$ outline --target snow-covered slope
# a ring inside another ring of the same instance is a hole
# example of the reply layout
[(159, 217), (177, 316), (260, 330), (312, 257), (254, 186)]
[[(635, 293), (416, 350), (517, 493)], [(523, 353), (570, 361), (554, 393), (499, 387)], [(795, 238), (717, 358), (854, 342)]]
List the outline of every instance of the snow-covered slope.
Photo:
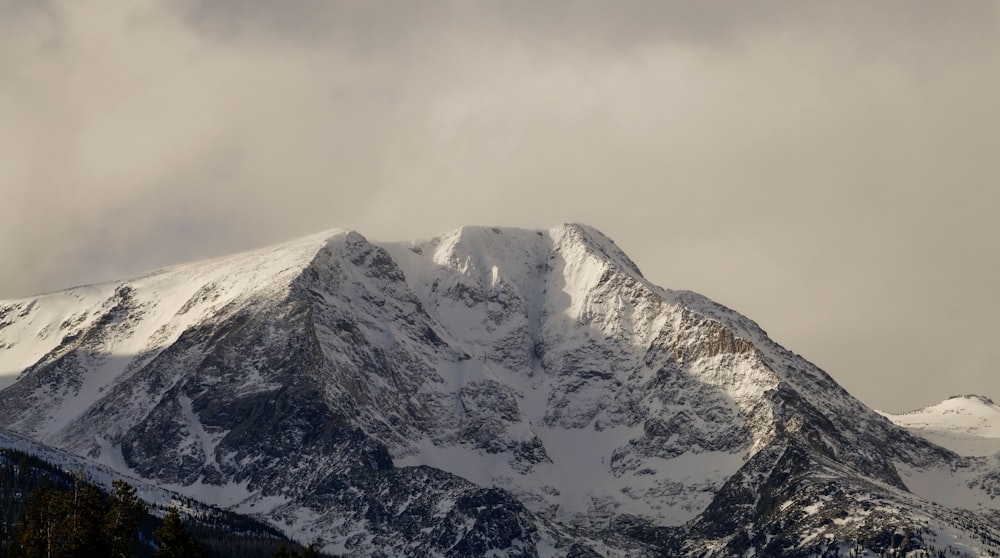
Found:
[(78, 475), (104, 490), (111, 492), (114, 480), (123, 480), (135, 487), (137, 496), (149, 503), (162, 507), (181, 502), (181, 495), (164, 489), (157, 485), (136, 477), (125, 475), (111, 468), (97, 464), (75, 455), (37, 442), (0, 427), (0, 449), (12, 449), (35, 457), (68, 473)]
[(12, 384), (18, 375), (55, 361), (72, 351), (74, 356), (63, 370), (63, 385), (48, 387), (60, 391), (48, 393), (45, 405), (22, 419), (32, 423), (28, 430), (43, 440), (63, 428), (95, 401), (113, 383), (119, 381), (174, 343), (184, 331), (232, 307), (261, 296), (280, 297), (328, 238), (338, 232), (330, 231), (278, 246), (214, 260), (173, 267), (129, 280), (81, 287), (18, 301), (0, 301), (0, 387)]
[(941, 505), (957, 509), (980, 511), (995, 511), (998, 507), (996, 498), (1000, 495), (1000, 408), (991, 399), (978, 395), (952, 396), (937, 404), (914, 411), (898, 414), (882, 413), (890, 420), (914, 434), (965, 457), (959, 461), (921, 467), (898, 463), (898, 469), (905, 483), (912, 492)]
[[(163, 270), (138, 278), (0, 304), (0, 369), (20, 375), (0, 395), (0, 425), (204, 501), (263, 518), (304, 542), (318, 541), (330, 551), (352, 554), (554, 556), (664, 554), (707, 547), (724, 556), (786, 543), (806, 554), (831, 541), (871, 537), (870, 548), (884, 548), (884, 533), (918, 528), (906, 482), (917, 474), (961, 466), (958, 456), (909, 433), (857, 401), (817, 367), (774, 343), (754, 322), (695, 293), (665, 290), (650, 283), (612, 240), (585, 225), (566, 225), (547, 230), (466, 227), (425, 242), (373, 243), (354, 231), (332, 231), (271, 249)], [(862, 500), (876, 490), (892, 510), (872, 515)], [(815, 508), (868, 518), (840, 525)], [(943, 526), (958, 521), (943, 511), (929, 516)]]
[[(522, 496), (532, 507), (562, 521), (605, 523), (614, 514), (629, 513), (680, 525), (706, 506), (713, 492), (741, 466), (748, 453), (768, 435), (765, 427), (755, 434), (741, 415), (739, 403), (729, 400), (723, 390), (691, 379), (688, 392), (702, 403), (697, 411), (680, 401), (663, 401), (670, 389), (647, 390), (663, 357), (655, 354), (654, 340), (683, 319), (677, 308), (663, 301), (642, 278), (635, 266), (601, 233), (578, 226), (539, 231), (467, 227), (425, 243), (385, 245), (403, 272), (410, 289), (442, 330), (441, 337), (468, 355), (455, 370), (441, 370), (448, 391), (460, 393), (461, 414), (453, 418), (467, 423), (458, 431), (427, 432), (425, 439), (398, 451), (400, 465), (427, 464), (485, 484), (503, 486)], [(759, 395), (776, 381), (766, 375), (741, 378), (735, 388)], [(674, 416), (674, 424), (661, 423), (653, 417)], [(715, 373), (709, 363), (696, 372)], [(688, 428), (670, 438), (684, 421)], [(509, 412), (497, 415), (497, 407), (505, 405)], [(699, 343), (679, 336), (674, 342)]]
[(987, 456), (1000, 452), (1000, 407), (991, 400), (982, 396), (972, 395), (951, 397), (935, 405), (914, 411), (895, 415), (886, 413), (884, 415), (898, 425), (941, 446), (945, 447), (960, 455), (973, 456)]

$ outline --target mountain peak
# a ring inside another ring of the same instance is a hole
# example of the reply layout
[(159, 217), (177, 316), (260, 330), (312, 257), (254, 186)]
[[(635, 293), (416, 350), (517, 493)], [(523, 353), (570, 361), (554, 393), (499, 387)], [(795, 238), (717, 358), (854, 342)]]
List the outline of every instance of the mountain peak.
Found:
[(549, 231), (554, 236), (581, 243), (600, 254), (606, 259), (613, 262), (632, 273), (636, 279), (644, 279), (639, 268), (612, 239), (596, 228), (580, 223), (566, 223)]
[(901, 417), (913, 415), (933, 415), (963, 413), (972, 413), (993, 410), (1000, 414), (1000, 408), (991, 398), (977, 394), (961, 394), (950, 396), (939, 402), (928, 406), (896, 414), (888, 413), (882, 413), (888, 416)]
[(952, 396), (936, 404), (919, 409), (894, 415), (886, 413), (884, 415), (898, 425), (941, 446), (949, 449), (961, 455), (972, 456), (981, 456), (990, 455), (1000, 451), (1000, 408), (988, 397), (972, 394)]
[[(573, 246), (594, 254), (625, 269), (641, 278), (641, 273), (638, 267), (617, 245), (612, 239), (596, 228), (582, 223), (567, 223), (548, 229), (529, 229), (513, 227), (487, 226), (464, 226), (432, 239), (429, 243), (435, 246), (443, 246), (446, 250), (464, 253), (477, 253), (494, 252), (504, 246), (528, 247), (549, 250), (559, 246), (565, 248)], [(418, 242), (410, 244), (417, 245), (422, 244)]]
[(993, 400), (985, 396), (976, 394), (966, 394), (964, 395), (954, 395), (949, 397), (944, 401), (957, 400), (955, 399), (966, 400), (972, 402), (978, 402), (982, 404), (993, 406), (996, 405)]
[[(373, 243), (356, 231), (336, 229), (263, 249), (170, 268), (94, 288), (0, 304), (0, 370), (20, 373), (18, 381), (0, 392), (0, 425), (228, 508), (257, 513), (296, 536), (323, 535), (325, 549), (368, 555), (417, 541), (421, 554), (486, 555), (475, 534), (423, 532), (430, 513), (435, 525), (479, 525), (502, 550), (516, 539), (533, 550), (498, 555), (536, 557), (535, 549), (562, 547), (557, 556), (576, 554), (563, 542), (613, 529), (612, 542), (635, 535), (632, 550), (651, 544), (674, 550), (667, 532), (683, 532), (693, 540), (756, 524), (763, 542), (784, 525), (785, 504), (810, 516), (829, 501), (829, 479), (862, 493), (905, 489), (895, 464), (920, 467), (956, 457), (910, 435), (858, 402), (817, 367), (772, 342), (753, 321), (693, 293), (668, 291), (651, 284), (611, 239), (593, 227), (573, 222), (548, 229), (466, 226), (426, 241)], [(986, 398), (960, 397), (941, 406), (995, 408)], [(843, 518), (852, 504), (840, 502), (829, 517)], [(746, 555), (744, 543), (734, 539), (731, 555)], [(356, 548), (360, 532), (381, 533)]]

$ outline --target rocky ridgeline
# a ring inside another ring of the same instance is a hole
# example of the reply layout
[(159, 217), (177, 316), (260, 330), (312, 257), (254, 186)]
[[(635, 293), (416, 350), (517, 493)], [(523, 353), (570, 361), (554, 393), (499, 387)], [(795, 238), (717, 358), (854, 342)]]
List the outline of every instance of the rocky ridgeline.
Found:
[(347, 555), (536, 556), (815, 555), (848, 549), (928, 549), (949, 533), (964, 545), (953, 548), (971, 554), (996, 550), (990, 519), (981, 512), (949, 509), (910, 493), (898, 467), (927, 471), (969, 467), (967, 460), (910, 434), (854, 399), (821, 370), (771, 341), (753, 321), (693, 293), (664, 290), (646, 281), (637, 267), (611, 240), (585, 225), (568, 225), (545, 231), (468, 227), (425, 242), (377, 244), (350, 230), (320, 235), (266, 250), (163, 270), (139, 278), (0, 304), (0, 367), (23, 370), (16, 383), (0, 392), (0, 425), (203, 501), (263, 519), (302, 542)]

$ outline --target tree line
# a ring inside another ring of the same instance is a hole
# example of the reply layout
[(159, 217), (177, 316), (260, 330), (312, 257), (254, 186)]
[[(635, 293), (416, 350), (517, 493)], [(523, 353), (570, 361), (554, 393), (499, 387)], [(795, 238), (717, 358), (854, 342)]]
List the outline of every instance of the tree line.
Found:
[(317, 558), (323, 556), (312, 546), (305, 548), (285, 538), (272, 528), (250, 518), (221, 510), (209, 510), (203, 514), (183, 517), (176, 506), (152, 515), (146, 503), (137, 497), (135, 488), (121, 480), (113, 482), (111, 491), (106, 493), (78, 476), (73, 476), (53, 465), (28, 454), (7, 448), (0, 448), (0, 558), (79, 558), (101, 557), (124, 558), (176, 557), (195, 558)]
[(112, 490), (108, 495), (81, 479), (76, 479), (69, 491), (43, 485), (33, 490), (25, 500), (24, 508), (14, 525), (5, 549), (8, 558), (70, 558), (100, 556), (115, 558), (128, 558), (148, 554), (149, 547), (154, 549), (152, 556), (160, 558), (202, 558), (204, 552), (187, 530), (176, 507), (170, 507), (161, 526), (152, 532), (154, 545), (140, 539), (140, 523), (147, 514), (147, 505), (136, 497), (136, 489), (124, 481), (114, 481)]

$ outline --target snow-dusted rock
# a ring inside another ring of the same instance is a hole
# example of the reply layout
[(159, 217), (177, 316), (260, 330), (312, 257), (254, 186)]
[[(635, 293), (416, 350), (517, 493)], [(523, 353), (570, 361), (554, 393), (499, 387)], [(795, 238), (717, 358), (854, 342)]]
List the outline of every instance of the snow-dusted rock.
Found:
[[(963, 458), (900, 427), (850, 396), (820, 369), (771, 341), (754, 322), (695, 293), (665, 290), (652, 284), (612, 241), (587, 225), (566, 225), (548, 230), (466, 227), (426, 242), (373, 243), (354, 231), (333, 231), (260, 251), (166, 269), (137, 278), (0, 303), (0, 372), (18, 376), (0, 395), (0, 426), (212, 504), (256, 515), (305, 542), (318, 541), (331, 551), (353, 554), (553, 556), (763, 552), (767, 548), (806, 555), (842, 542), (883, 549), (905, 531), (912, 546), (949, 529), (986, 541), (988, 505), (962, 512), (935, 508), (907, 489), (926, 472), (970, 468)], [(989, 464), (978, 464), (973, 475), (976, 494), (991, 495)]]

